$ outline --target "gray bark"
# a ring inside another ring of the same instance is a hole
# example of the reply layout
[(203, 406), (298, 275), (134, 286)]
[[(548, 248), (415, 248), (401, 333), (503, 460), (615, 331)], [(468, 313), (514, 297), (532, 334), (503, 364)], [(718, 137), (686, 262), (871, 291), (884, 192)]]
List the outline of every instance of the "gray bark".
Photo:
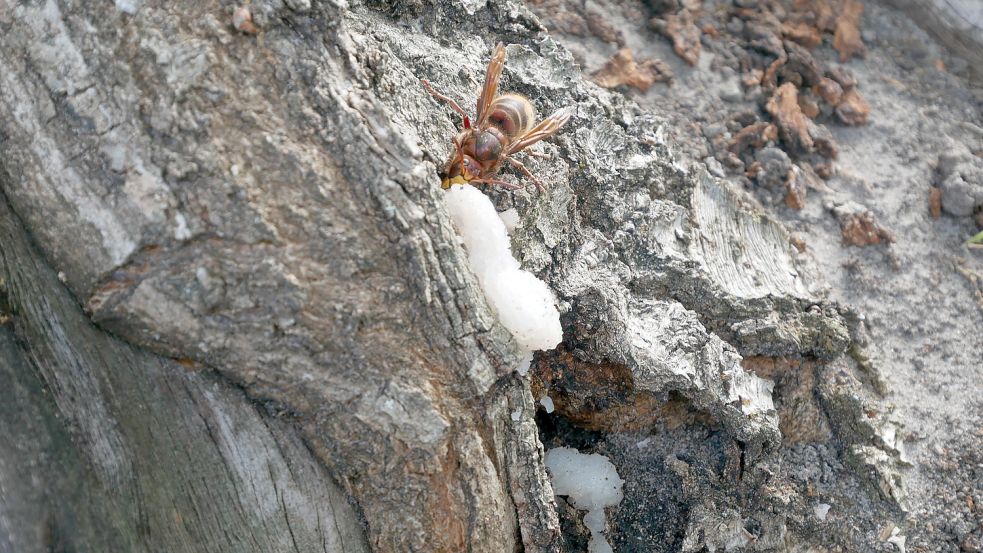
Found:
[[(838, 359), (850, 344), (847, 321), (818, 295), (781, 226), (746, 208), (698, 164), (676, 159), (656, 117), (582, 80), (568, 53), (556, 45), (527, 11), (515, 3), (252, 1), (258, 37), (231, 28), (233, 6), (199, 2), (0, 2), (0, 184), (7, 197), (0, 209), (8, 323), (0, 331), (9, 408), (0, 413), (3, 432), (24, 446), (0, 452), (0, 524), (15, 551), (41, 533), (83, 549), (262, 551), (465, 551), (560, 551), (560, 524), (543, 462), (529, 384), (515, 373), (519, 350), (485, 303), (444, 210), (435, 174), (449, 147), (455, 120), (417, 84), (424, 77), (460, 99), (472, 98), (494, 37), (511, 43), (504, 85), (532, 97), (541, 113), (572, 104), (579, 111), (567, 130), (545, 148), (553, 158), (534, 164), (551, 191), (496, 196), (518, 208), (523, 222), (513, 241), (525, 267), (539, 273), (559, 295), (569, 345), (585, 363), (615, 362), (626, 366), (638, 391), (657, 396), (678, 394), (724, 429), (734, 467), (766, 461), (780, 439), (769, 385), (740, 368), (741, 355), (799, 354)], [(713, 525), (711, 498), (696, 495), (693, 509)], [(775, 535), (785, 535), (779, 515), (769, 515)], [(706, 532), (694, 521), (688, 545)]]
[[(376, 550), (512, 551), (520, 535), (516, 512), (522, 513), (526, 546), (550, 548), (558, 527), (533, 425), (496, 424), (489, 414), (507, 414), (511, 403), (531, 405), (527, 389), (508, 384), (518, 359), (514, 344), (488, 311), (456, 245), (432, 182), (433, 166), (403, 130), (433, 109), (414, 75), (399, 65), (389, 46), (403, 42), (394, 23), (376, 27), (377, 12), (321, 3), (305, 13), (293, 13), (280, 3), (253, 5), (256, 22), (265, 29), (260, 38), (236, 34), (229, 25), (231, 9), (197, 3), (144, 3), (132, 15), (108, 6), (88, 9), (83, 3), (0, 4), (0, 86), (5, 192), (32, 237), (93, 320), (130, 343), (161, 355), (213, 367), (253, 398), (268, 401), (290, 415), (309, 447), (354, 498)], [(99, 449), (88, 454), (97, 474), (108, 483), (129, 478), (130, 466), (111, 452), (121, 438), (98, 420), (78, 436)], [(57, 373), (45, 376), (60, 412), (88, 399), (92, 389), (62, 391)], [(520, 488), (528, 499), (513, 502), (512, 488)], [(434, 127), (427, 143), (447, 136)], [(384, 105), (376, 90), (390, 90)]]
[(369, 551), (362, 528), (343, 491), (334, 483), (290, 422), (251, 403), (241, 390), (202, 366), (188, 367), (137, 349), (93, 327), (53, 272), (40, 259), (4, 200), (0, 205), (0, 290), (6, 324), (0, 325), (0, 379), (5, 382), (0, 409), (0, 531), (0, 551), (25, 553), (53, 551)]

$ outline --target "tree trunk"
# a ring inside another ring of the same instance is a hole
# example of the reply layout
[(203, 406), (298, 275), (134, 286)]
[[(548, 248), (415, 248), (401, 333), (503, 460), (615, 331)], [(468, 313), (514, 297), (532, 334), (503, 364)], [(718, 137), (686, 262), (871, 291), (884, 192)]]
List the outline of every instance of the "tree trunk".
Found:
[[(439, 204), (433, 169), (407, 130), (435, 107), (390, 48), (412, 46), (420, 55), (435, 44), (407, 41), (394, 22), (362, 6), (253, 3), (259, 37), (234, 32), (231, 7), (199, 2), (125, 3), (95, 7), (73, 2), (20, 3), (0, 3), (0, 126), (6, 197), (34, 242), (92, 321), (138, 349), (104, 336), (126, 354), (107, 353), (79, 320), (62, 332), (49, 315), (82, 317), (65, 302), (60, 310), (33, 308), (53, 301), (31, 256), (3, 242), (13, 332), (26, 338), (27, 358), (41, 377), (53, 403), (44, 408), (62, 417), (78, 450), (74, 464), (90, 468), (98, 490), (119, 501), (119, 512), (135, 514), (130, 527), (93, 514), (93, 531), (126, 536), (150, 550), (192, 547), (206, 534), (236, 550), (269, 551), (269, 543), (293, 542), (271, 526), (308, 527), (306, 539), (329, 543), (335, 534), (352, 538), (350, 513), (331, 518), (327, 506), (295, 514), (286, 500), (330, 499), (336, 485), (322, 473), (303, 476), (292, 466), (317, 457), (351, 496), (375, 551), (513, 551), (521, 538), (529, 550), (555, 548), (558, 526), (536, 436), (529, 391), (512, 372), (520, 359), (512, 340), (489, 313)], [(157, 420), (184, 421), (145, 407), (150, 403), (171, 407), (199, 426), (156, 436)], [(445, 144), (446, 126), (428, 120), (426, 143)], [(194, 499), (198, 493), (256, 505), (247, 510)], [(160, 451), (195, 451), (178, 463), (159, 462)], [(230, 519), (265, 537), (251, 541), (229, 524)], [(245, 396), (265, 404), (268, 416), (250, 411)], [(165, 472), (168, 480), (139, 485), (154, 475), (146, 465)], [(455, 52), (427, 63), (461, 61)], [(59, 364), (33, 352), (47, 347)], [(518, 425), (510, 417), (518, 408), (526, 414)], [(181, 498), (172, 500), (148, 495), (167, 492)], [(18, 226), (5, 214), (7, 234)]]
[(355, 512), (293, 425), (272, 410), (254, 405), (238, 388), (210, 370), (191, 370), (172, 360), (142, 351), (94, 328), (30, 243), (5, 201), (0, 204), (0, 234), (5, 322), (0, 328), (0, 373), (5, 385), (0, 415), (0, 433), (6, 441), (0, 452), (0, 551), (20, 552), (71, 551), (370, 551)]
[[(852, 344), (852, 314), (824, 301), (781, 226), (745, 207), (698, 163), (677, 158), (656, 117), (583, 80), (573, 62), (524, 7), (511, 2), (254, 0), (246, 4), (253, 26), (232, 27), (237, 6), (212, 2), (0, 0), (0, 298), (0, 378), (9, 383), (0, 399), (0, 433), (11, 445), (0, 449), (0, 550), (204, 551), (555, 552), (570, 549), (545, 468), (530, 380), (516, 373), (521, 352), (485, 302), (442, 204), (436, 170), (449, 151), (456, 120), (418, 85), (423, 77), (470, 106), (494, 41), (509, 42), (504, 86), (533, 98), (540, 113), (575, 104), (578, 115), (545, 149), (552, 157), (536, 164), (548, 193), (491, 191), (501, 207), (515, 206), (523, 219), (512, 240), (518, 258), (552, 287), (563, 312), (564, 344), (536, 359), (541, 374), (564, 362), (617, 378), (630, 405), (682, 406), (688, 420), (716, 436), (705, 456), (727, 466), (723, 482), (673, 460), (665, 465), (687, 495), (690, 523), (680, 530), (694, 549), (707, 529), (731, 524), (737, 511), (759, 513), (761, 550), (788, 541), (790, 523), (767, 474), (781, 440), (770, 383), (744, 371), (741, 356), (805, 355), (837, 366)], [(852, 382), (832, 384), (823, 399), (831, 406), (851, 393)]]

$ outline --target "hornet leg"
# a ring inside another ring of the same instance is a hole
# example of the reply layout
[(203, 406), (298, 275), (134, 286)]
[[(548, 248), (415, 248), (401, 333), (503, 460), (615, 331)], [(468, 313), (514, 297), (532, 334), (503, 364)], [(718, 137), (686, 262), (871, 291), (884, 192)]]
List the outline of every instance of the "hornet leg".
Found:
[(545, 186), (526, 168), (524, 164), (510, 157), (505, 158), (514, 166), (527, 176), (537, 187), (541, 192), (545, 192), (546, 190)]
[(464, 110), (460, 107), (456, 101), (449, 97), (438, 92), (431, 86), (429, 82), (425, 80), (421, 80), (422, 84), (427, 91), (436, 98), (447, 103), (453, 110), (461, 115), (463, 119), (464, 128), (466, 129), (470, 128), (470, 119)]
[(479, 183), (492, 185), (499, 186), (506, 189), (511, 190), (521, 189), (522, 186), (517, 185), (500, 180), (496, 179), (474, 179), (469, 182), (474, 183)]

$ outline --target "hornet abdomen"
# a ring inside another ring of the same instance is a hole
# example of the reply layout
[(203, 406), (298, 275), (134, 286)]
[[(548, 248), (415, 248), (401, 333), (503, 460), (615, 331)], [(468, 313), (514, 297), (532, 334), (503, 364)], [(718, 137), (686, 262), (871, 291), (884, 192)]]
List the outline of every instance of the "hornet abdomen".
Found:
[(484, 164), (491, 166), (488, 162), (497, 162), (504, 148), (518, 137), (522, 136), (532, 127), (535, 120), (535, 111), (531, 104), (525, 97), (515, 94), (505, 94), (496, 97), (489, 107), (489, 113), (485, 128), (479, 130), (475, 139), (474, 150), (475, 158)]
[(507, 142), (511, 142), (516, 138), (525, 134), (534, 125), (536, 113), (532, 105), (524, 96), (509, 93), (496, 97), (489, 108), (488, 124), (500, 130), (507, 140)]

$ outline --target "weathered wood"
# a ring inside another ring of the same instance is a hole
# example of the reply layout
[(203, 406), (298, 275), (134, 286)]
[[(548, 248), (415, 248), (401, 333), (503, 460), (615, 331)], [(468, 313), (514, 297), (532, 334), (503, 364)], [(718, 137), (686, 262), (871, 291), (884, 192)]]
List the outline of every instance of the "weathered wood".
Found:
[[(372, 12), (362, 9), (356, 18), (339, 5), (321, 4), (303, 14), (291, 12), (280, 3), (253, 3), (255, 19), (266, 31), (260, 39), (238, 34), (229, 26), (230, 10), (204, 3), (134, 3), (132, 12), (71, 2), (4, 2), (0, 6), (0, 102), (5, 191), (39, 246), (95, 321), (132, 343), (160, 354), (213, 366), (256, 398), (270, 400), (292, 415), (314, 451), (355, 498), (377, 550), (457, 551), (468, 545), (483, 551), (513, 551), (519, 528), (505, 478), (545, 473), (536, 457), (515, 460), (529, 468), (496, 466), (495, 443), (511, 443), (510, 431), (494, 436), (483, 412), (509, 400), (492, 386), (511, 372), (519, 359), (510, 338), (489, 313), (455, 243), (431, 182), (433, 164), (421, 160), (419, 148), (387, 123), (391, 112), (371, 91), (364, 63), (391, 63), (390, 42), (376, 39)], [(106, 454), (93, 454), (99, 475), (130, 474), (111, 457), (114, 432), (93, 422), (87, 433)], [(529, 527), (529, 533), (557, 533), (548, 487), (528, 504), (549, 527)], [(93, 393), (92, 387), (61, 393), (58, 372), (47, 374), (60, 412)], [(416, 78), (403, 68), (397, 74), (400, 89), (416, 88)], [(430, 100), (421, 93), (413, 97), (420, 115)], [(521, 442), (536, 443), (534, 428), (525, 427)]]
[[(232, 7), (200, 2), (0, 2), (0, 184), (20, 222), (99, 331), (82, 319), (70, 297), (24, 246), (2, 246), (14, 324), (51, 399), (43, 409), (66, 422), (57, 439), (73, 438), (80, 474), (108, 514), (83, 520), (93, 535), (119, 536), (127, 546), (181, 550), (265, 551), (317, 543), (332, 535), (361, 544), (331, 476), (353, 502), (374, 551), (559, 551), (560, 528), (543, 462), (528, 382), (514, 374), (519, 350), (485, 303), (440, 201), (435, 174), (453, 133), (451, 121), (418, 84), (422, 76), (463, 99), (477, 87), (493, 30), (510, 42), (505, 85), (533, 96), (541, 113), (575, 104), (579, 114), (547, 148), (555, 156), (538, 166), (551, 188), (547, 194), (513, 196), (523, 221), (513, 240), (526, 268), (537, 271), (557, 292), (570, 333), (603, 329), (597, 341), (582, 340), (587, 359), (614, 358), (630, 367), (648, 393), (679, 393), (713, 416), (755, 461), (779, 439), (767, 385), (740, 369), (738, 353), (800, 352), (835, 358), (849, 342), (841, 315), (814, 296), (798, 271), (784, 230), (766, 218), (744, 211), (729, 191), (696, 167), (676, 159), (652, 115), (583, 81), (571, 59), (524, 8), (507, 1), (478, 6), (438, 2), (357, 3), (255, 0), (249, 4), (258, 37), (231, 28)], [(316, 523), (331, 517), (315, 499), (328, 496), (341, 530), (335, 535)], [(722, 322), (715, 330), (736, 343), (727, 346), (697, 319)], [(20, 224), (7, 214), (4, 232), (16, 238)], [(628, 343), (642, 333), (653, 347)], [(36, 506), (32, 491), (15, 499)], [(257, 414), (247, 397), (270, 409)], [(17, 400), (35, 405), (37, 394)]]
[(203, 367), (187, 367), (130, 346), (93, 327), (56, 277), (29, 244), (5, 201), (0, 202), (0, 268), (7, 321), (0, 329), (0, 433), (5, 441), (0, 457), (0, 551), (22, 552), (62, 550), (143, 551), (368, 551), (361, 525), (342, 492), (307, 448), (292, 423), (251, 403), (243, 392)]

